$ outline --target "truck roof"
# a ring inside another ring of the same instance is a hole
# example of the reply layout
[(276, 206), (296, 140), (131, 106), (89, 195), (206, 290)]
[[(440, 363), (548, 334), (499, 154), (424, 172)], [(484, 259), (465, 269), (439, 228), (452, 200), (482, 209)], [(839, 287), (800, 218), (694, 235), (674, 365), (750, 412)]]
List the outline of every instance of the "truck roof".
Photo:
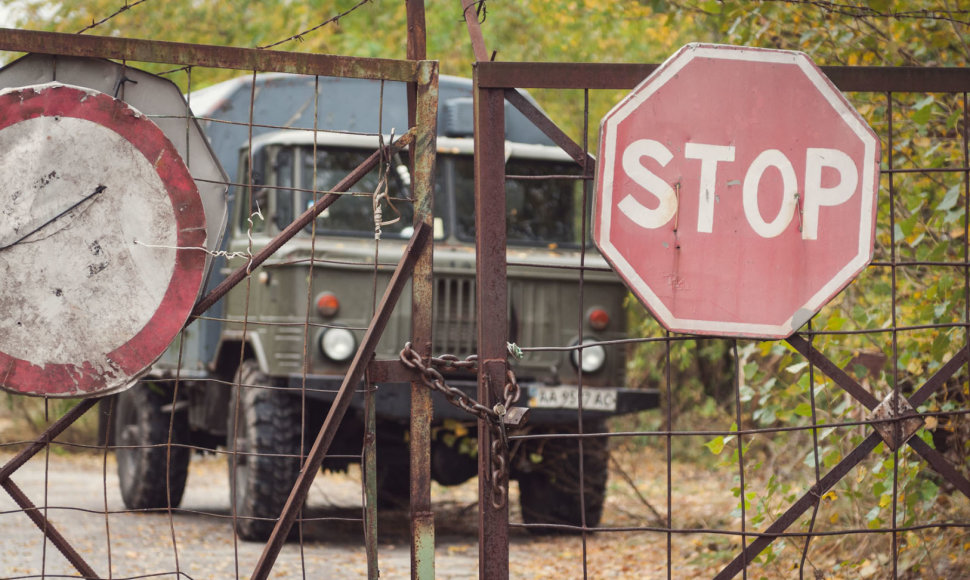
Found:
[[(254, 150), (271, 145), (310, 146), (316, 142), (316, 146), (337, 146), (376, 150), (380, 143), (377, 135), (329, 131), (295, 130), (276, 130), (253, 138), (252, 145)], [(572, 158), (557, 146), (506, 141), (505, 146), (506, 158), (531, 159), (570, 162)], [(458, 154), (471, 155), (474, 150), (474, 140), (466, 137), (445, 137), (441, 136), (436, 139), (437, 151), (441, 154)], [(385, 144), (391, 141), (391, 134), (383, 135)], [(239, 143), (239, 150), (246, 146), (247, 142)], [(395, 140), (400, 135), (394, 135)]]
[[(201, 121), (213, 148), (232, 180), (237, 174), (238, 150), (249, 138), (286, 128), (335, 131), (365, 134), (391, 133), (403, 134), (408, 126), (405, 83), (364, 79), (307, 76), (282, 73), (265, 73), (235, 78), (191, 93), (188, 97), (193, 112)], [(442, 75), (439, 80), (438, 134), (442, 137), (471, 137), (473, 133), (473, 88), (471, 79)], [(537, 145), (552, 145), (551, 141), (530, 121), (506, 102), (506, 139), (517, 143)]]

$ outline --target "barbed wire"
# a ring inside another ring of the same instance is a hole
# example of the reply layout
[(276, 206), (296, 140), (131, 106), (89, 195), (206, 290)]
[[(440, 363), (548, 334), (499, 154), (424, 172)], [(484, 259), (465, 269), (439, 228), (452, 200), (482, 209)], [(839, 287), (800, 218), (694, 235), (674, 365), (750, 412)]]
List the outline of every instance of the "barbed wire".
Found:
[(102, 19), (97, 21), (92, 21), (92, 23), (76, 32), (76, 34), (81, 34), (98, 26), (129, 10), (134, 7), (148, 1), (149, 0), (136, 0), (133, 2), (129, 2), (126, 0), (125, 4), (118, 9), (113, 13)]
[(311, 28), (271, 44), (259, 46), (256, 48), (263, 49), (269, 49), (293, 40), (304, 41), (304, 36), (321, 28), (332, 23), (336, 23), (342, 18), (352, 13), (362, 6), (371, 2), (371, 0), (360, 0), (358, 3), (344, 12), (330, 18)]
[[(313, 27), (268, 45), (256, 46), (260, 49), (269, 49), (293, 40), (304, 42), (304, 36), (330, 24), (338, 23), (340, 19), (352, 13), (364, 5), (369, 3), (373, 0), (360, 0), (359, 2), (347, 10), (339, 14), (328, 19)], [(97, 21), (92, 20), (91, 24), (77, 31), (76, 34), (82, 34), (107, 22), (112, 19), (133, 8), (148, 1), (149, 0), (136, 0), (131, 2), (127, 1), (113, 13)]]
[(828, 13), (855, 18), (871, 18), (905, 20), (933, 20), (949, 22), (966, 26), (970, 26), (970, 19), (961, 19), (954, 15), (970, 16), (970, 10), (964, 9), (922, 9), (895, 11), (897, 10), (880, 11), (870, 6), (835, 2), (828, 0), (761, 0), (766, 3), (798, 4), (816, 7)]
[(487, 13), (488, 11), (486, 1), (488, 0), (478, 0), (471, 3), (466, 6), (463, 11), (463, 17), (459, 22), (465, 22), (465, 17), (471, 8), (475, 8), (477, 17), (480, 24), (485, 22), (487, 18)]

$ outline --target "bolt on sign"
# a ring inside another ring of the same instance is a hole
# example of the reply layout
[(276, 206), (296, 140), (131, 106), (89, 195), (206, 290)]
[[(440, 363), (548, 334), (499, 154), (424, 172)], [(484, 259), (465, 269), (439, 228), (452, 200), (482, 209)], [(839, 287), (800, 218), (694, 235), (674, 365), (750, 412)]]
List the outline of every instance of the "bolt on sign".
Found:
[(803, 52), (691, 43), (678, 51), (609, 112), (602, 121), (595, 196), (594, 239), (599, 249), (636, 295), (666, 328), (674, 332), (778, 339), (790, 336), (854, 279), (872, 260), (881, 144), (873, 131), (845, 98)]
[[(0, 89), (0, 310), (0, 388), (22, 394), (79, 397), (101, 395), (127, 388), (161, 355), (184, 326), (203, 286), (208, 257), (207, 216), (212, 215), (217, 228), (225, 223), (216, 216), (225, 213), (224, 185), (203, 197), (177, 149), (159, 126), (130, 104), (95, 89), (56, 82)], [(57, 70), (64, 77), (89, 74), (86, 63), (70, 61)], [(164, 84), (148, 87), (155, 97), (171, 88), (184, 116), (185, 103), (174, 84), (159, 78)], [(111, 79), (115, 70), (95, 62), (92, 66), (102, 73), (92, 78)], [(183, 117), (180, 134), (185, 140), (186, 123)], [(136, 76), (151, 86), (148, 74)], [(136, 77), (131, 68), (119, 74)]]

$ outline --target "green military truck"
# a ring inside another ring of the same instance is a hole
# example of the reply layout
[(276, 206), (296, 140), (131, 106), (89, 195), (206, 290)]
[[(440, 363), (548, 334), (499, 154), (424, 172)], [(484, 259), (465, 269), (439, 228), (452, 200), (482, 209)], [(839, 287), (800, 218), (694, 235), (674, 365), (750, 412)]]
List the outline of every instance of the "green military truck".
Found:
[[(116, 397), (111, 428), (123, 499), (132, 510), (180, 504), (192, 448), (236, 451), (229, 462), (238, 533), (244, 540), (267, 538), (299, 472), (301, 457), (319, 429), (373, 313), (376, 295), (380, 296), (411, 234), (411, 205), (401, 200), (411, 197), (407, 155), (398, 154), (385, 171), (388, 197), (381, 205), (385, 223), (376, 252), (373, 197), (352, 195), (338, 200), (202, 318), (193, 323), (140, 384)], [(525, 432), (576, 432), (580, 369), (586, 430), (603, 430), (606, 418), (656, 407), (657, 392), (624, 388), (625, 346), (594, 344), (580, 351), (560, 348), (625, 338), (625, 287), (591, 246), (586, 249), (582, 304), (579, 291), (584, 181), (562, 177), (540, 181), (529, 176), (570, 176), (581, 170), (516, 110), (508, 108), (506, 121), (509, 341), (524, 347), (561, 347), (557, 350), (533, 350), (511, 363), (531, 415)], [(404, 85), (360, 80), (265, 74), (228, 81), (190, 95), (190, 102), (227, 174), (234, 176), (224, 255), (214, 267), (210, 287), (268, 243), (281, 229), (379, 147), (378, 132), (407, 127)], [(435, 178), (433, 352), (463, 358), (476, 353), (472, 87), (467, 79), (442, 76), (439, 87), (438, 150)], [(525, 522), (578, 524), (581, 520), (575, 440), (529, 440), (512, 454), (511, 477), (518, 481)], [(378, 497), (385, 504), (407, 501), (409, 389), (381, 383), (376, 390)], [(457, 485), (476, 475), (475, 418), (435, 395), (431, 477), (444, 485)], [(597, 524), (602, 510), (608, 459), (607, 439), (595, 438), (584, 444), (586, 524)], [(356, 398), (332, 445), (324, 469), (339, 470), (360, 459), (364, 428), (363, 395)], [(378, 346), (377, 359), (395, 359), (409, 338), (411, 305), (406, 291)], [(458, 370), (445, 373), (449, 385), (475, 395), (476, 375)], [(379, 172), (375, 169), (353, 188), (360, 193), (378, 190)]]

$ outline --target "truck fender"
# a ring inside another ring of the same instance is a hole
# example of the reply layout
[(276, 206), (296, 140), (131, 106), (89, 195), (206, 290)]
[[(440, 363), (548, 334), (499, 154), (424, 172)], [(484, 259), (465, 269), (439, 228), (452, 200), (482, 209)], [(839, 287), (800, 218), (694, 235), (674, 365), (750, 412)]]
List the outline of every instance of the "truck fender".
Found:
[[(239, 330), (226, 330), (221, 334), (214, 359), (210, 366), (214, 374), (226, 380), (232, 380), (235, 376), (237, 370), (244, 360), (251, 359), (256, 360), (262, 372), (268, 373), (269, 367), (264, 347), (258, 334), (250, 331), (245, 333)], [(242, 351), (242, 359), (239, 358)]]

